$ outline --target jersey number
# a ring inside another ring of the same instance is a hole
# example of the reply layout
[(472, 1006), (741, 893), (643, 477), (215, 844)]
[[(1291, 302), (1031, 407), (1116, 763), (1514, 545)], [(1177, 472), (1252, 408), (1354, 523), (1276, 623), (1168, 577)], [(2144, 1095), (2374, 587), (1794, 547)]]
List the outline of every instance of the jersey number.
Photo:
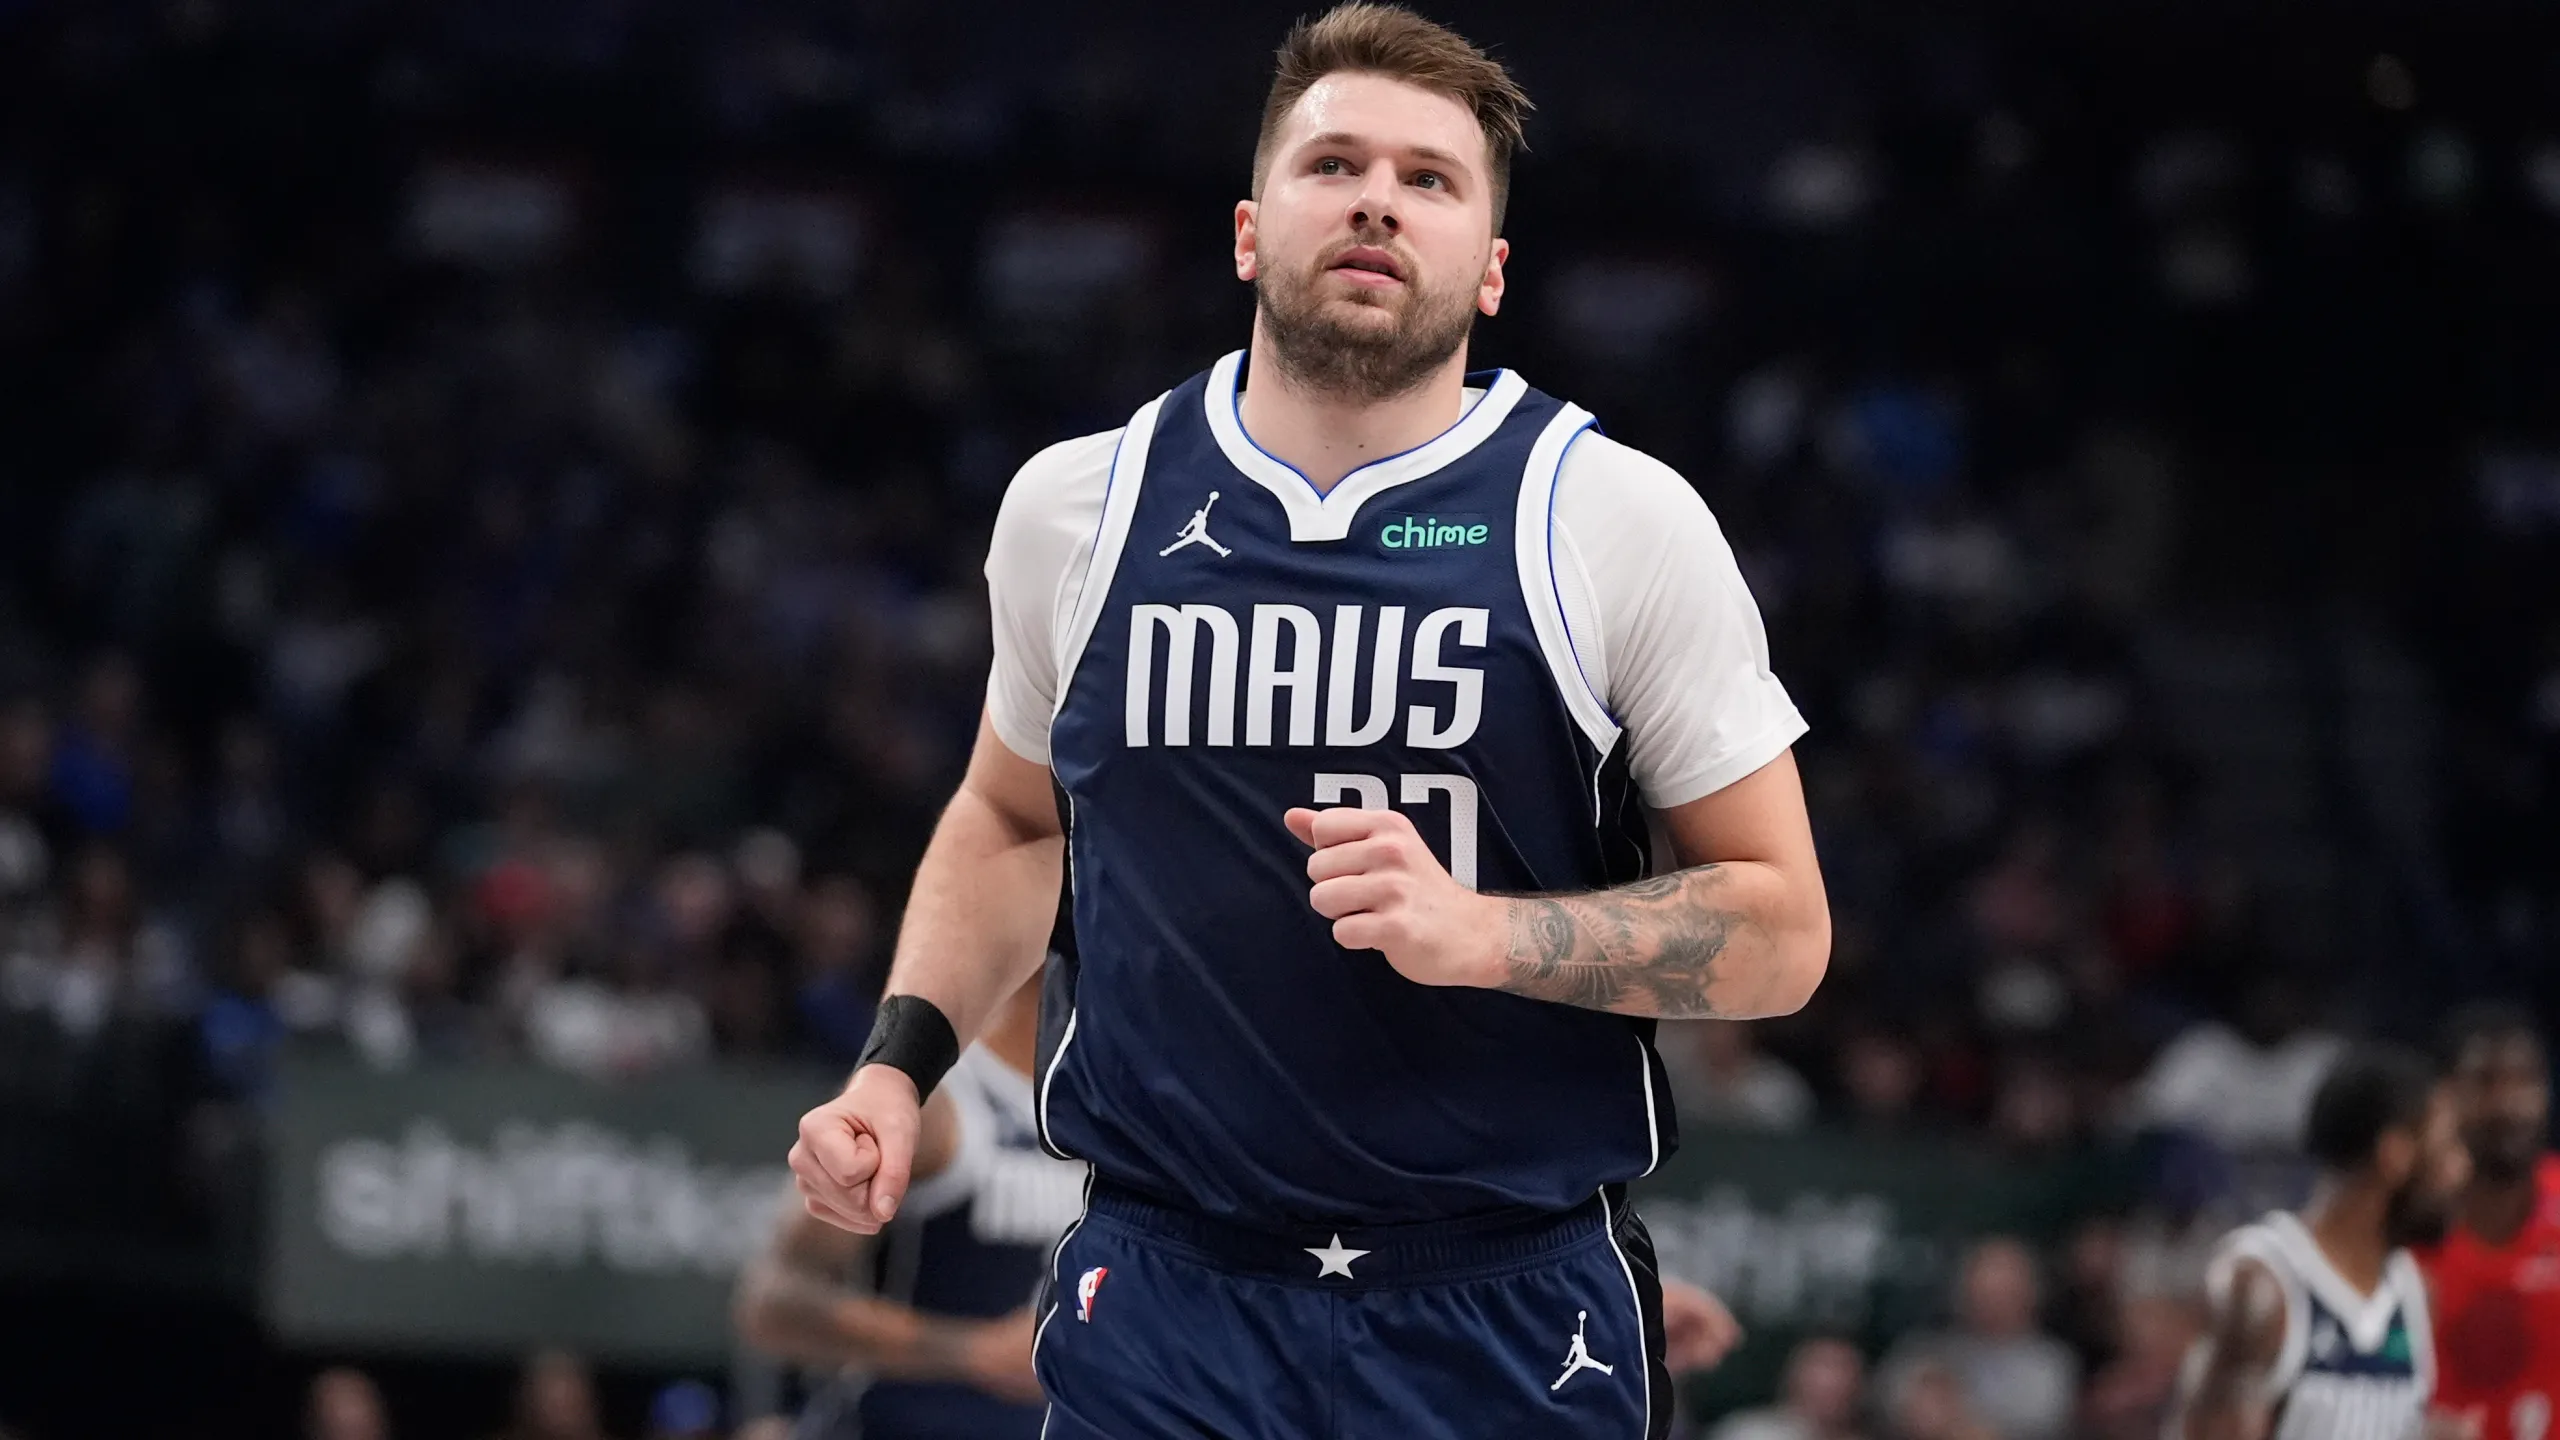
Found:
[[(1407, 807), (1430, 803), (1436, 795), (1445, 796), (1449, 812), (1448, 870), (1453, 879), (1470, 890), (1477, 888), (1479, 787), (1471, 777), (1441, 774), (1403, 774), (1399, 779), (1398, 799)], [(1313, 800), (1319, 806), (1353, 803), (1357, 808), (1380, 810), (1391, 808), (1386, 778), (1362, 773), (1318, 772), (1314, 777)]]

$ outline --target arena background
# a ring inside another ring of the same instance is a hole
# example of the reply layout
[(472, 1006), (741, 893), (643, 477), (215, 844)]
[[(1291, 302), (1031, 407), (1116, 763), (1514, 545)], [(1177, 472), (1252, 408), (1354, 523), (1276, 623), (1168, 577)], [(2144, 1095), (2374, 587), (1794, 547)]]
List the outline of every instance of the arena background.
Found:
[[(323, 1365), (370, 1373), (402, 1438), (508, 1434), (518, 1364), (546, 1344), (590, 1359), (608, 1434), (679, 1433), (669, 1381), (711, 1382), (739, 1430), (790, 1385), (725, 1339), (725, 1281), (775, 1190), (792, 1117), (860, 1043), (908, 871), (968, 741), (987, 644), (977, 562), (1005, 478), (1045, 442), (1107, 426), (1244, 335), (1227, 231), (1283, 6), (621, 0), (16, 0), (0, 5), (0, 1338), (0, 1430), (23, 1437), (289, 1434)], [(1540, 104), (1511, 212), (1513, 302), (1477, 345), (1684, 471), (1717, 510), (1765, 611), (1778, 668), (1815, 727), (1800, 749), (1838, 926), (1831, 980), (1802, 1016), (1750, 1028), (1666, 1027), (1687, 1143), (1647, 1198), (1670, 1268), (1729, 1296), (1754, 1338), (1691, 1402), (1695, 1424), (1763, 1398), (1799, 1337), (1841, 1335), (1878, 1359), (1864, 1434), (1914, 1440), (2153, 1435), (2209, 1234), (2300, 1182), (2290, 1140), (2307, 1087), (2342, 1036), (2418, 1037), (2457, 998), (2553, 1004), (2560, 873), (2560, 35), (2536, 4), (1445, 3), (1428, 8), (1511, 61)], [(2075, 1377), (2065, 1410), (1995, 1430), (1931, 1409), (1926, 1356), (1953, 1342)]]

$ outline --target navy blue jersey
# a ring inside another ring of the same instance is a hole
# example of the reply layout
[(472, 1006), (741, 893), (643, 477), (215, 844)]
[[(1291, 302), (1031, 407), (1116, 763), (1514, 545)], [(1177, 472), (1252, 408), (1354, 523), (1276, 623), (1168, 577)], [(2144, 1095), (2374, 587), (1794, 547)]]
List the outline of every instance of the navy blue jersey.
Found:
[(1644, 867), (1643, 825), (1611, 718), (1578, 671), (1552, 576), (1549, 509), (1559, 463), (1591, 417), (1496, 371), (1462, 420), (1428, 445), (1356, 470), (1325, 495), (1247, 438), (1236, 415), (1240, 353), (1140, 410), (1122, 436), (1096, 540), (1060, 656), (1061, 700), (1049, 738), (1068, 829), (1073, 950), (1054, 971), (1044, 1012), (1040, 1115), (1046, 1140), (1127, 1188), (1246, 1224), (1398, 1224), (1521, 1207), (1560, 1212), (1655, 1166), (1675, 1138), (1649, 1023), (1471, 988), (1424, 987), (1401, 978), (1377, 952), (1343, 950), (1308, 901), (1307, 850), (1282, 825), (1290, 806), (1349, 804), (1402, 809), (1457, 879), (1486, 891), (1574, 891), (1637, 879)]
[[(960, 1142), (949, 1168), (915, 1184), (874, 1254), (872, 1280), (877, 1293), (936, 1316), (992, 1319), (1028, 1306), (1035, 1295), (1049, 1250), (1080, 1210), (1085, 1168), (1060, 1162), (1041, 1149), (1032, 1119), (1030, 1081), (982, 1048), (972, 1047), (943, 1082), (959, 1112)], [(1033, 1440), (1040, 1433), (1043, 1407), (1009, 1404), (961, 1384), (870, 1381), (849, 1373), (812, 1400), (797, 1432), (808, 1440)]]

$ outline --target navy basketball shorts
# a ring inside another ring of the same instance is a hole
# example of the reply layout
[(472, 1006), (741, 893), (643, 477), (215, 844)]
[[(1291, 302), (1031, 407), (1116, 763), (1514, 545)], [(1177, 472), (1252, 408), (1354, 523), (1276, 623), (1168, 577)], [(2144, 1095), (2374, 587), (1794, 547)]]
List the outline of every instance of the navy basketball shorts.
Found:
[(1615, 1186), (1567, 1214), (1288, 1234), (1246, 1229), (1155, 1203), (1097, 1181), (1085, 1216), (1061, 1241), (1043, 1285), (1034, 1363), (1050, 1404), (1044, 1440), (1660, 1440), (1669, 1431), (1673, 1407), (1664, 1356), (1661, 1293), (1651, 1240)]

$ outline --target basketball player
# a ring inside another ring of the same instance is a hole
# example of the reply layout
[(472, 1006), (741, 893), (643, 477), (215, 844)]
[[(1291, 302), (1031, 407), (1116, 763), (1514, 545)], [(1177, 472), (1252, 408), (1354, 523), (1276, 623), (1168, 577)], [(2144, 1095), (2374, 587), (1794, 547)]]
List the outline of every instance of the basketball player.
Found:
[(1676, 1140), (1652, 1030), (1657, 1017), (1760, 1017), (1801, 1007), (1826, 968), (1830, 923), (1791, 747), (1805, 725), (1770, 669), (1760, 620), (1716, 523), (1684, 480), (1509, 372), (1466, 373), (1469, 328), (1505, 300), (1504, 188), (1527, 100), (1505, 71), (1451, 32), (1395, 7), (1351, 3), (1292, 30), (1282, 48), (1233, 252), (1258, 301), (1249, 345), (1142, 407), (1125, 428), (1057, 445), (1030, 460), (1007, 492), (987, 563), (997, 648), (977, 750), (918, 873), (878, 1026), (844, 1094), (806, 1116), (791, 1160), (811, 1212), (856, 1230), (886, 1223), (906, 1195), (923, 1097), (1001, 996), (1038, 964), (1064, 865), (1077, 955), (1049, 969), (1036, 1109), (1047, 1143), (1096, 1167), (1089, 1206), (1055, 1254), (1034, 1348), (1053, 1440), (1346, 1435), (1662, 1436), (1670, 1425), (1660, 1283), (1623, 1185), (1657, 1165)]
[(2453, 1227), (2442, 1243), (2420, 1254), (2440, 1317), (2438, 1408), (2475, 1422), (2485, 1440), (2544, 1440), (2552, 1434), (2554, 1399), (2560, 1396), (2560, 1158), (2547, 1153), (2550, 1094), (2546, 1050), (2537, 1028), (2526, 1014), (2501, 1005), (2461, 1011), (2447, 1027), (2446, 1061), (2472, 1164), (2472, 1179), (2455, 1209)]
[(2406, 1245), (2440, 1236), (2469, 1172), (2451, 1097), (2424, 1058), (2398, 1047), (2369, 1045), (2340, 1059), (2314, 1095), (2305, 1146), (2322, 1171), (2311, 1200), (2300, 1214), (2277, 1212), (2226, 1237), (2207, 1275), (2212, 1324), (2192, 1356), (2173, 1435), (2181, 1440), (2394, 1440), (2471, 1434), (2469, 1427), (2427, 1415), (2436, 1366), (2425, 1284)]
[(1037, 1027), (1037, 985), (1026, 985), (1008, 1000), (922, 1108), (910, 1192), (878, 1241), (810, 1217), (795, 1195), (766, 1252), (741, 1275), (736, 1311), (742, 1339), (769, 1352), (838, 1374), (812, 1397), (794, 1432), (799, 1440), (1035, 1440), (1044, 1414), (1030, 1362), (1030, 1309), (1048, 1249), (1080, 1211), (1085, 1166), (1049, 1157), (1036, 1141), (1031, 1078)]
[[(742, 1274), (735, 1306), (741, 1338), (758, 1348), (836, 1374), (806, 1405), (793, 1432), (797, 1440), (1034, 1440), (1044, 1417), (1031, 1361), (1032, 1296), (1048, 1248), (1076, 1217), (1085, 1168), (1040, 1151), (1030, 1101), (1037, 986), (1026, 986), (1008, 1002), (923, 1108), (911, 1192), (880, 1242), (811, 1217), (794, 1191), (766, 1251)], [(1696, 1285), (1664, 1280), (1668, 1366), (1675, 1375), (1714, 1368), (1739, 1340), (1740, 1328), (1722, 1303)]]

